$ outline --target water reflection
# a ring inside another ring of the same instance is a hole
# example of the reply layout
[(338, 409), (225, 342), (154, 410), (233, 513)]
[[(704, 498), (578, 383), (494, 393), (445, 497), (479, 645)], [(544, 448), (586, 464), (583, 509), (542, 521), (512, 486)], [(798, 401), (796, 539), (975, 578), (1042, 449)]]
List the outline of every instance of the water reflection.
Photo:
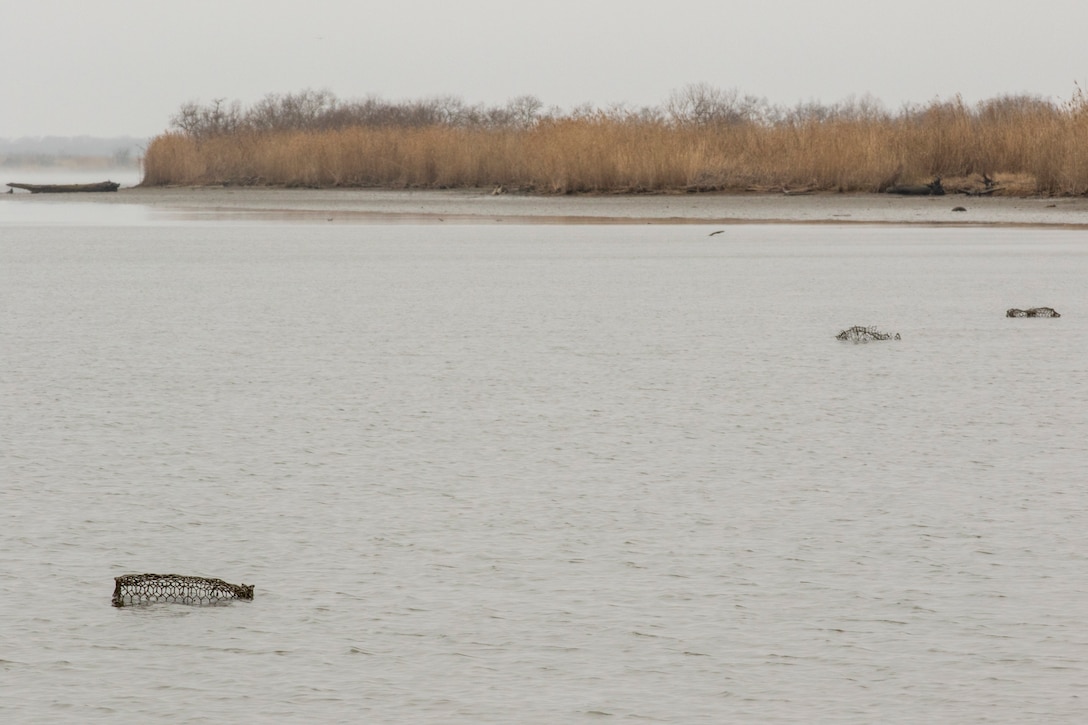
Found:
[(121, 226), (144, 225), (154, 222), (156, 215), (150, 207), (137, 204), (98, 204), (81, 202), (55, 201), (35, 198), (33, 202), (13, 198), (0, 203), (0, 226), (50, 225), (55, 226)]

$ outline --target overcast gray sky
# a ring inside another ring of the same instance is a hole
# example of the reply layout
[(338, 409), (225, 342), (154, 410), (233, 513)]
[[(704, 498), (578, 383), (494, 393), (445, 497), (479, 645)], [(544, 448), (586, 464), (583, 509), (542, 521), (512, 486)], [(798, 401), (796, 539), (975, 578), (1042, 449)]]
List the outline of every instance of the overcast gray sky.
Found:
[(167, 129), (170, 117), (184, 101), (225, 98), (249, 104), (270, 93), (328, 89), (344, 100), (376, 95), (393, 101), (454, 94), (469, 103), (500, 104), (517, 95), (535, 95), (547, 106), (659, 105), (676, 89), (699, 81), (789, 106), (802, 101), (833, 102), (870, 93), (892, 111), (904, 104), (962, 95), (969, 103), (1003, 94), (1030, 93), (1065, 101), (1088, 79), (1088, 0), (691, 0), (381, 0), (187, 0), (180, 2), (141, 0), (4, 0), (0, 39), (4, 62), (0, 78), (0, 138), (51, 135), (150, 136)]

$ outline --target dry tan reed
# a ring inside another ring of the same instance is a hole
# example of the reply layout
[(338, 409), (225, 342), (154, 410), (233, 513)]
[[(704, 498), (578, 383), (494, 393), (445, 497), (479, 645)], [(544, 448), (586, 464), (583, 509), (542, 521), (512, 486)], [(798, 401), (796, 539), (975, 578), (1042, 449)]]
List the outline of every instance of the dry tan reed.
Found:
[(971, 108), (958, 99), (892, 115), (881, 113), (786, 117), (770, 122), (683, 124), (671, 120), (595, 115), (541, 119), (527, 126), (463, 127), (435, 124), (418, 127), (352, 127), (330, 130), (237, 131), (202, 137), (170, 132), (153, 139), (145, 155), (144, 185), (238, 184), (328, 187), (335, 186), (406, 188), (504, 187), (550, 193), (804, 188), (816, 190), (879, 191), (890, 182), (914, 183), (938, 176), (962, 181), (983, 176), (1028, 183), (1016, 191), (1061, 195), (1088, 194), (1088, 102), (1079, 92), (1064, 106), (1017, 97), (992, 100)]

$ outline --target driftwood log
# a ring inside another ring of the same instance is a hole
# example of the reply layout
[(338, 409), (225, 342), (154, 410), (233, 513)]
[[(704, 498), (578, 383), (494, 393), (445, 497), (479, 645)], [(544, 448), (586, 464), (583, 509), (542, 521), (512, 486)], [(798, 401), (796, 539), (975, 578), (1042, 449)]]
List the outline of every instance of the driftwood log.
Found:
[(1025, 309), (1011, 308), (1007, 310), (1006, 317), (1013, 318), (1027, 318), (1031, 317), (1050, 318), (1060, 318), (1061, 316), (1057, 311), (1049, 307), (1040, 307)]
[(224, 603), (231, 600), (252, 600), (254, 596), (254, 585), (233, 585), (220, 579), (170, 574), (138, 574), (115, 577), (115, 587), (111, 603), (115, 607), (160, 603), (171, 603), (197, 605), (211, 605)]
[(6, 186), (25, 190), (35, 193), (61, 193), (84, 192), (115, 192), (120, 186), (119, 182), (105, 181), (85, 184), (30, 184), (9, 182)]
[(894, 185), (887, 188), (886, 193), (892, 194), (903, 195), (932, 196), (943, 196), (946, 192), (942, 185), (941, 177), (937, 176), (930, 184), (906, 185)]
[(961, 192), (969, 196), (979, 196), (990, 195), (1001, 189), (995, 185), (995, 181), (985, 173), (982, 174), (983, 188), (974, 187), (970, 188), (960, 189)]

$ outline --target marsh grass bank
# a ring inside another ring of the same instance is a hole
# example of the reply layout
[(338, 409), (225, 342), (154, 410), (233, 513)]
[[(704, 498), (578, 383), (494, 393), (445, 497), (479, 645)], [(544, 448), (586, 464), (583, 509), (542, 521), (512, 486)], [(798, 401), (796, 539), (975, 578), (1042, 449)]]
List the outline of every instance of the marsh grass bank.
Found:
[(701, 86), (675, 96), (662, 109), (583, 109), (569, 113), (545, 112), (527, 96), (503, 109), (467, 108), (452, 100), (400, 104), (340, 104), (331, 95), (311, 92), (268, 99), (248, 110), (234, 105), (184, 106), (174, 120), (175, 130), (153, 138), (144, 157), (144, 186), (216, 184), (289, 187), (494, 188), (545, 193), (758, 190), (880, 192), (897, 183), (917, 183), (941, 176), (950, 191), (979, 188), (984, 177), (996, 180), (996, 194), (1085, 195), (1088, 191), (1088, 98), (1078, 89), (1071, 100), (1060, 104), (1029, 96), (1002, 97), (971, 106), (958, 99), (890, 113), (867, 101), (784, 110)]

